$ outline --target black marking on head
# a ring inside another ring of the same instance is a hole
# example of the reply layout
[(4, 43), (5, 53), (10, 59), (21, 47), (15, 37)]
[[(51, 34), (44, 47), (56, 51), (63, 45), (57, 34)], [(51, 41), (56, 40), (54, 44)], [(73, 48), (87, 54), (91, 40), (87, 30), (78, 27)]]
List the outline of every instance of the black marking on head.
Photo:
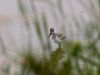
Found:
[(50, 31), (51, 33), (54, 32), (55, 29), (54, 28), (50, 28)]

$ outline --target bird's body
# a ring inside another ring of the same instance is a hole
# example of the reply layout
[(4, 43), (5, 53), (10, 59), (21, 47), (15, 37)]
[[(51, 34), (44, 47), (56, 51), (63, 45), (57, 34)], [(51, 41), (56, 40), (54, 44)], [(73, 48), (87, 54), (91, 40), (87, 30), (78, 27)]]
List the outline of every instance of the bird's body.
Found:
[(60, 48), (60, 43), (61, 43), (64, 38), (65, 40), (65, 36), (63, 34), (55, 33), (53, 28), (50, 29), (50, 33), (49, 38), (51, 35), (51, 37), (55, 44), (56, 42), (59, 46)]

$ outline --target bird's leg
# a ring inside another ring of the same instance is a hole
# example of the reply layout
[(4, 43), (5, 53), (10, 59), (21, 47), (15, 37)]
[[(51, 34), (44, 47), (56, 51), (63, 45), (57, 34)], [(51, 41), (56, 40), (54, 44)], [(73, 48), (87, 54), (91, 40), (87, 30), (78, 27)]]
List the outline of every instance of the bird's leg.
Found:
[(59, 48), (61, 48), (61, 44), (59, 43), (58, 42)]

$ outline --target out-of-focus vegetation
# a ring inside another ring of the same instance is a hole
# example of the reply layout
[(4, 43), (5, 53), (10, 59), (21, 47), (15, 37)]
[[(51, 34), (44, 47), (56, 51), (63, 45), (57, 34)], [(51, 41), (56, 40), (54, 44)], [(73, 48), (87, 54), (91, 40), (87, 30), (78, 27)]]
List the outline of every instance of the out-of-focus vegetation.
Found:
[[(14, 74), (12, 72), (11, 75), (100, 75), (100, 46), (99, 48), (100, 42), (100, 24), (99, 19), (100, 21), (100, 15), (98, 14), (96, 14), (95, 9), (91, 7), (94, 7), (92, 3), (91, 2), (90, 8), (87, 8), (84, 3), (81, 2), (81, 0), (79, 0), (81, 4), (85, 7), (88, 12), (93, 19), (93, 23), (92, 20), (89, 24), (83, 23), (86, 24), (84, 28), (83, 33), (79, 33), (84, 35), (82, 36), (81, 40), (79, 35), (77, 39), (67, 39), (67, 36), (66, 37), (66, 41), (65, 39), (62, 43), (62, 47), (60, 48), (58, 48), (54, 51), (52, 51), (52, 47), (50, 39), (47, 38), (47, 37), (49, 33), (48, 18), (47, 20), (46, 12), (42, 12), (41, 17), (38, 16), (38, 12), (36, 7), (36, 3), (41, 2), (46, 3), (49, 7), (51, 11), (50, 11), (54, 17), (55, 20), (58, 24), (59, 22), (58, 18), (56, 14), (58, 12), (59, 12), (61, 20), (62, 20), (60, 24), (62, 24), (61, 26), (59, 25), (62, 29), (62, 30), (66, 35), (66, 29), (65, 14), (62, 5), (62, 0), (57, 0), (56, 4), (49, 0), (30, 0), (28, 1), (30, 6), (30, 8), (33, 14), (31, 15), (31, 19), (32, 23), (30, 23), (30, 21), (27, 16), (28, 9), (26, 3), (24, 3), (24, 0), (17, 0), (18, 2), (19, 8), (24, 21), (24, 24), (27, 30), (27, 34), (28, 38), (27, 48), (23, 48), (22, 53), (21, 52), (18, 59), (11, 59), (16, 66), (19, 66), (19, 70), (16, 73), (17, 69)], [(38, 56), (34, 55), (33, 50), (35, 50), (32, 46), (32, 34), (31, 27), (35, 28), (35, 30), (36, 32), (41, 45), (40, 50), (44, 51), (43, 52), (43, 55), (42, 55), (40, 60), (38, 60)], [(73, 18), (75, 22), (74, 22), (80, 31), (80, 24), (77, 18), (77, 16), (73, 17)], [(6, 52), (6, 48), (5, 50), (4, 44), (2, 40), (0, 40), (2, 48), (4, 51), (5, 54)], [(10, 65), (8, 65), (6, 71), (7, 75), (10, 75)], [(54, 10), (54, 6), (55, 7), (59, 10), (58, 11)], [(28, 51), (24, 52), (24, 49)], [(40, 17), (42, 21), (40, 22)], [(42, 30), (43, 27), (44, 33)], [(74, 32), (71, 33), (74, 34)], [(2, 39), (1, 36), (0, 39)]]

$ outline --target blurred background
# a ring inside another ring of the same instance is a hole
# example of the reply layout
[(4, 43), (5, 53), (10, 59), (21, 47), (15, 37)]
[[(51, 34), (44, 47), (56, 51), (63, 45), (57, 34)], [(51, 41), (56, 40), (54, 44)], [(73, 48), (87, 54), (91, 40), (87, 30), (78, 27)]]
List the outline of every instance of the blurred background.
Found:
[[(0, 0), (0, 75), (100, 75), (100, 0)], [(56, 32), (61, 33), (63, 33), (66, 37), (66, 39), (62, 42), (61, 43), (62, 47), (60, 48), (59, 49), (58, 45), (54, 43), (52, 39), (48, 39), (49, 31), (51, 27), (55, 28)]]

